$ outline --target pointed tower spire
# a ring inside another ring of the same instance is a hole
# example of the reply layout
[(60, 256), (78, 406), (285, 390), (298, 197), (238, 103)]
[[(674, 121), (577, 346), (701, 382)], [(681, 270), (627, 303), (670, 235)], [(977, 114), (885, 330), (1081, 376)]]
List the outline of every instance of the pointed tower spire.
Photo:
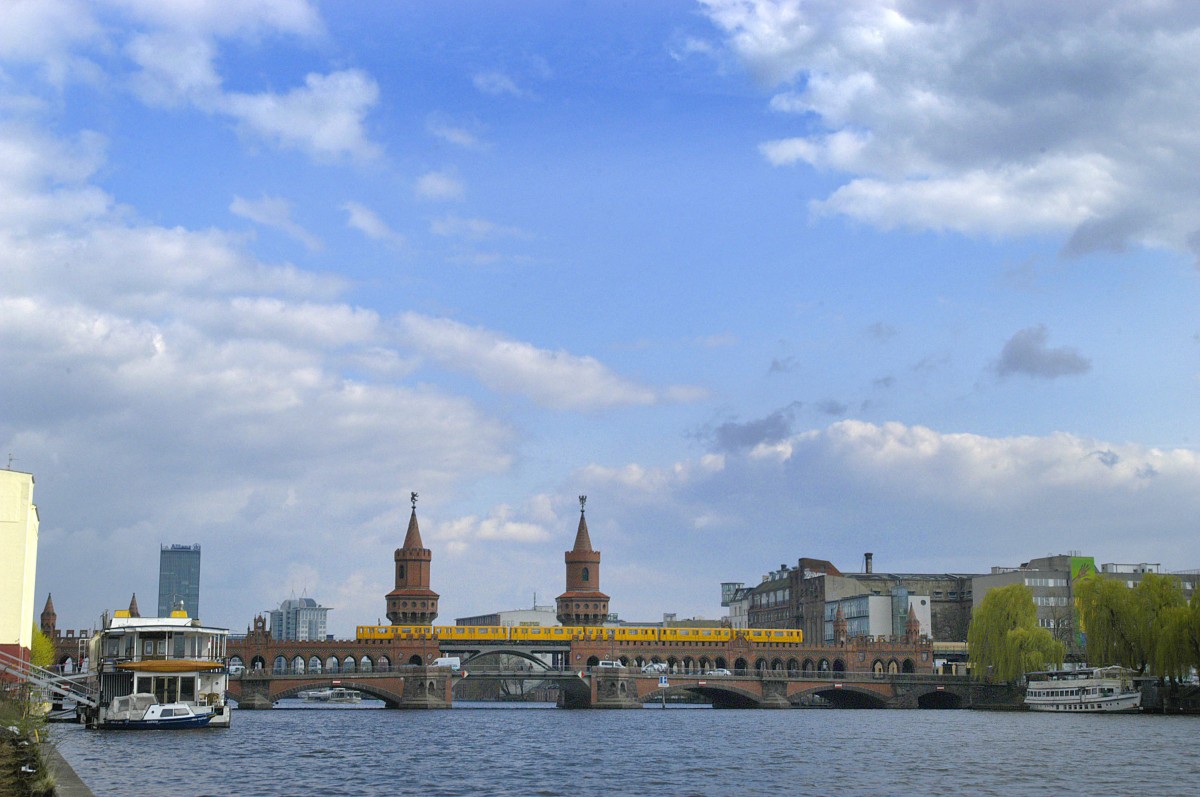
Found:
[(40, 629), (48, 638), (53, 639), (55, 635), (56, 621), (57, 617), (52, 600), (52, 595), (48, 593), (46, 604), (40, 616)]
[(837, 606), (833, 624), (834, 636), (835, 644), (842, 645), (846, 643), (848, 636), (848, 624), (840, 601)]
[(609, 596), (599, 591), (599, 577), (600, 553), (592, 548), (585, 517), (586, 495), (579, 495), (580, 519), (573, 549), (565, 553), (566, 573), (566, 591), (556, 599), (557, 619), (566, 626), (601, 626), (609, 617)]
[(586, 495), (579, 496), (581, 510), (580, 517), (573, 549), (574, 553), (592, 552), (593, 551), (586, 521), (585, 514)]
[(131, 618), (137, 618), (141, 617), (136, 598), (136, 593), (133, 593), (130, 602), (128, 611)]
[(431, 551), (422, 545), (415, 509), (419, 493), (411, 492), (412, 510), (403, 546), (395, 551), (394, 557), (395, 569), (395, 588), (385, 596), (388, 619), (393, 624), (430, 625), (437, 616), (439, 594), (430, 590), (430, 573)]
[(905, 637), (911, 641), (916, 640), (921, 636), (920, 623), (915, 611), (915, 607), (910, 603), (905, 629)]

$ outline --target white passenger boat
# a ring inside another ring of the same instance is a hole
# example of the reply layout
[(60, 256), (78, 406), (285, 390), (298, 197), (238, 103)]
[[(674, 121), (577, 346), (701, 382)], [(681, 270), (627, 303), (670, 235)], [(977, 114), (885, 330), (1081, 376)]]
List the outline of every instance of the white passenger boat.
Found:
[(306, 702), (351, 703), (361, 703), (361, 693), (357, 691), (338, 687), (328, 689), (312, 690), (299, 693)]
[(1136, 712), (1140, 710), (1142, 695), (1133, 683), (1130, 671), (1116, 666), (1110, 667), (1028, 673), (1025, 703), (1030, 710), (1081, 713), (1105, 713)]
[[(179, 718), (196, 717), (204, 717), (206, 721), (190, 720), (199, 727), (229, 727), (232, 711), (225, 699), (228, 683), (226, 656), (228, 629), (205, 627), (182, 611), (173, 612), (170, 617), (132, 617), (128, 611), (117, 611), (102, 631), (92, 637), (90, 655), (96, 666), (99, 691), (98, 705), (81, 711), (85, 727), (97, 729), (111, 729), (119, 722), (129, 723), (134, 702), (139, 704), (144, 720), (152, 705), (158, 707), (151, 716), (155, 719)], [(160, 722), (139, 727), (175, 727), (180, 725)], [(141, 706), (146, 695), (154, 698), (151, 705)], [(139, 696), (137, 701), (120, 699)]]

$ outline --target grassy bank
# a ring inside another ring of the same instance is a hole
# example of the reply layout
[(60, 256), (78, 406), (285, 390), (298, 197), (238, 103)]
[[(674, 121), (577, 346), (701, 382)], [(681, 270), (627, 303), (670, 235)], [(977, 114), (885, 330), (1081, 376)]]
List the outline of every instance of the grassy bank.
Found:
[(48, 760), (48, 745), (44, 720), (26, 687), (6, 684), (0, 690), (0, 795), (16, 797), (52, 797), (55, 793), (55, 779)]

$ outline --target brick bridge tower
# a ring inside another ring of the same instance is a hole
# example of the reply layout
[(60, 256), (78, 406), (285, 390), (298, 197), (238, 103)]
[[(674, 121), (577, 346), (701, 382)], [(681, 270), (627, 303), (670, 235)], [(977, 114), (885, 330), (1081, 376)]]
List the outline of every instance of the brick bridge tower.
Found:
[(607, 620), (609, 612), (609, 596), (600, 591), (599, 569), (601, 553), (592, 549), (584, 512), (586, 496), (579, 496), (581, 514), (573, 549), (565, 553), (566, 573), (566, 591), (556, 599), (557, 619), (565, 626), (600, 626)]
[(423, 546), (415, 513), (418, 494), (413, 491), (411, 498), (413, 508), (403, 546), (395, 551), (395, 588), (386, 595), (387, 616), (392, 625), (431, 625), (438, 613), (438, 594), (430, 589), (430, 573), (431, 551)]
[(55, 636), (57, 616), (52, 601), (52, 595), (48, 593), (47, 601), (40, 616), (40, 630), (52, 641)]

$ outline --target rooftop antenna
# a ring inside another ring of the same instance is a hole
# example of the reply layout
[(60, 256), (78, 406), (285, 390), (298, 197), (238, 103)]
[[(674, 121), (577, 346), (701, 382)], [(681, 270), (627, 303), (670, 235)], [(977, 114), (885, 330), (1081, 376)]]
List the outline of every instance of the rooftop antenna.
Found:
[(8, 455), (8, 461), (6, 469), (11, 471), (13, 462), (16, 461), (11, 451), (10, 451)]

